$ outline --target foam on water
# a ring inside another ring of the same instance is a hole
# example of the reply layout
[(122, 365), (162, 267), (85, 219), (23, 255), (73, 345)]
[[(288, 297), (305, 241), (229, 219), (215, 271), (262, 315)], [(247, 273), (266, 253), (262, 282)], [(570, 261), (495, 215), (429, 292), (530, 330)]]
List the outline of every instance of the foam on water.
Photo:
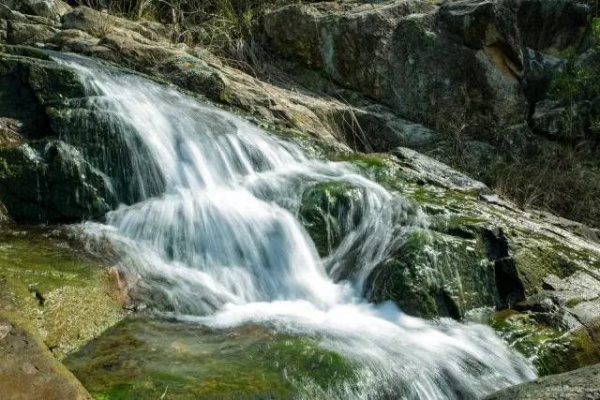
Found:
[[(360, 175), (350, 164), (308, 160), (299, 147), (270, 136), (250, 124), (230, 114), (202, 104), (171, 89), (137, 76), (120, 73), (85, 59), (57, 55), (57, 59), (77, 71), (89, 94), (88, 107), (110, 115), (110, 131), (125, 147), (131, 169), (124, 172), (138, 197), (134, 205), (124, 205), (107, 215), (106, 224), (86, 223), (84, 228), (90, 237), (109, 241), (135, 290), (151, 305), (182, 320), (225, 329), (247, 323), (265, 323), (284, 331), (317, 337), (325, 348), (335, 350), (359, 365), (360, 381), (350, 386), (342, 385), (320, 395), (343, 398), (477, 398), (503, 387), (536, 377), (533, 367), (512, 351), (487, 327), (448, 320), (427, 321), (405, 315), (394, 304), (368, 305), (362, 298), (365, 282), (371, 271), (398, 248), (408, 230), (427, 227), (427, 216), (416, 206)], [(347, 183), (359, 189), (360, 195), (353, 199), (350, 212), (360, 212), (362, 219), (348, 218), (342, 221), (348, 234), (326, 260), (320, 260), (314, 244), (296, 217), (304, 190), (322, 182)], [(95, 166), (110, 178), (111, 173), (105, 160)]]

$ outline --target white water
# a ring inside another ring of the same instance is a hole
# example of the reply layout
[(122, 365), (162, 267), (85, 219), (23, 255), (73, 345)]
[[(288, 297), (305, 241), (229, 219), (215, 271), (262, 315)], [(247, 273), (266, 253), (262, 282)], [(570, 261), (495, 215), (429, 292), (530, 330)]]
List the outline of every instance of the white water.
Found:
[[(370, 271), (400, 245), (407, 230), (426, 227), (427, 217), (416, 207), (365, 178), (348, 164), (323, 162), (307, 159), (298, 147), (272, 137), (237, 117), (201, 104), (170, 89), (135, 76), (115, 73), (82, 58), (59, 58), (77, 71), (90, 94), (89, 106), (112, 115), (111, 123), (132, 160), (129, 182), (141, 196), (139, 203), (109, 213), (104, 224), (85, 224), (86, 233), (100, 240), (108, 240), (120, 257), (121, 268), (126, 271), (137, 293), (153, 306), (185, 320), (223, 328), (249, 323), (265, 323), (284, 331), (318, 337), (324, 347), (334, 350), (361, 365), (359, 382), (332, 388), (321, 397), (356, 398), (464, 399), (481, 397), (495, 390), (536, 376), (531, 366), (512, 351), (487, 327), (444, 320), (433, 322), (407, 316), (391, 304), (371, 305), (362, 300), (363, 287)], [(293, 212), (299, 209), (303, 190), (321, 182), (346, 182), (359, 189), (348, 214), (359, 212), (364, 218), (342, 220), (348, 235), (328, 259), (321, 261), (311, 240)], [(163, 187), (163, 195), (150, 196), (155, 187)]]

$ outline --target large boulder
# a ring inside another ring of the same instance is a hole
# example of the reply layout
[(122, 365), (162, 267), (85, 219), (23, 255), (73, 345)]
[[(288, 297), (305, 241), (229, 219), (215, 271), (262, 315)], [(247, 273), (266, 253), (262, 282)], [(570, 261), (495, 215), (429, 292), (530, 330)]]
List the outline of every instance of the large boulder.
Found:
[[(373, 218), (364, 204), (368, 200), (360, 186), (332, 182), (310, 185), (302, 196), (299, 215), (331, 274), (339, 279), (359, 279), (366, 297), (373, 302), (393, 301), (407, 314), (430, 318), (443, 316), (491, 324), (510, 343), (533, 360), (540, 374), (559, 373), (600, 361), (600, 345), (597, 338), (600, 330), (600, 247), (578, 226), (544, 214), (535, 215), (518, 210), (514, 205), (491, 193), (486, 186), (436, 161), (408, 149), (399, 148), (391, 155), (340, 154), (332, 158), (352, 163), (365, 174), (399, 195), (392, 202), (391, 213)], [(389, 231), (396, 241), (375, 264), (365, 266), (362, 248), (380, 233), (377, 226), (368, 226), (369, 221), (392, 221), (403, 229)], [(429, 215), (419, 222), (416, 204)]]
[(279, 53), (321, 73), (341, 86), (354, 90), (390, 107), (397, 115), (454, 136), (475, 136), (492, 142), (497, 136), (491, 135), (508, 127), (525, 124), (535, 103), (543, 99), (554, 77), (564, 65), (563, 57), (583, 51), (591, 45), (591, 16), (589, 7), (571, 0), (548, 1), (536, 0), (473, 0), (444, 2), (438, 7), (427, 1), (398, 0), (379, 4), (343, 4), (325, 3), (288, 5), (269, 12), (264, 19), (264, 30)]
[[(6, 47), (0, 59), (0, 115), (7, 124), (0, 148), (0, 200), (13, 218), (27, 222), (50, 221), (68, 222), (101, 217), (119, 203), (109, 177), (94, 166), (105, 165), (105, 159), (85, 158), (86, 149), (98, 150), (95, 142), (81, 140), (76, 134), (83, 129), (82, 121), (65, 117), (74, 113), (70, 109), (81, 104), (78, 100), (84, 98), (85, 92), (74, 71), (51, 61), (46, 54), (26, 47)], [(86, 128), (96, 128), (93, 132), (87, 131), (86, 138), (107, 142), (109, 132), (106, 125), (95, 125), (85, 124)], [(55, 140), (56, 136), (61, 136), (65, 141)], [(113, 154), (108, 151), (101, 154)]]
[(525, 99), (521, 85), (524, 72), (524, 63), (519, 34), (515, 27), (515, 17), (501, 4), (490, 1), (449, 2), (440, 8), (423, 1), (397, 1), (381, 5), (360, 6), (350, 10), (340, 10), (329, 3), (313, 5), (290, 5), (271, 12), (265, 18), (265, 31), (280, 52), (319, 70), (341, 85), (361, 91), (368, 96), (389, 106), (399, 115), (445, 131), (471, 131), (480, 134), (488, 133), (499, 127), (523, 122), (526, 115)]

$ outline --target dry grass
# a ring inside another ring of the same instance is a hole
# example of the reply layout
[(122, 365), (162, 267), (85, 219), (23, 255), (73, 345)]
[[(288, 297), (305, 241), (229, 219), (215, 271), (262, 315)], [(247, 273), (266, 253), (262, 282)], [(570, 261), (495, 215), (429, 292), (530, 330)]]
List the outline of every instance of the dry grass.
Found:
[(583, 142), (575, 148), (556, 147), (541, 154), (520, 160), (497, 171), (495, 185), (495, 190), (506, 197), (511, 198), (524, 208), (533, 206), (547, 210), (569, 219), (579, 221), (594, 227), (600, 227), (600, 165), (598, 154), (589, 149), (590, 143)]

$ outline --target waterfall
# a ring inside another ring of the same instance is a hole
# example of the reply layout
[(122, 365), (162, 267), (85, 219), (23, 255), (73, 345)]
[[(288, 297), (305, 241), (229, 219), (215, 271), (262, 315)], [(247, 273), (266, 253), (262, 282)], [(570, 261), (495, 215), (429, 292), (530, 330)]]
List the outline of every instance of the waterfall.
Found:
[[(181, 320), (223, 329), (245, 324), (266, 324), (284, 332), (315, 337), (323, 347), (335, 351), (359, 365), (359, 383), (341, 386), (322, 396), (344, 398), (464, 399), (481, 397), (497, 389), (536, 377), (532, 367), (503, 343), (489, 327), (446, 320), (428, 321), (408, 316), (392, 304), (371, 305), (363, 299), (364, 286), (369, 273), (398, 247), (409, 230), (427, 227), (427, 216), (415, 205), (362, 176), (348, 163), (324, 162), (307, 157), (296, 144), (272, 137), (244, 120), (144, 78), (115, 71), (91, 60), (58, 54), (56, 60), (77, 72), (88, 93), (86, 108), (103, 114), (113, 149), (102, 156), (85, 147), (84, 140), (67, 135), (61, 139), (78, 145), (115, 188), (130, 193), (120, 197), (123, 205), (107, 215), (105, 223), (84, 223), (87, 236), (108, 241), (119, 256), (121, 268), (133, 285), (132, 289), (155, 309)], [(342, 220), (347, 234), (326, 259), (320, 259), (314, 244), (297, 217), (304, 190), (321, 183), (343, 183), (359, 189), (349, 208), (363, 217)], [(117, 153), (127, 168), (115, 168), (107, 158)]]

